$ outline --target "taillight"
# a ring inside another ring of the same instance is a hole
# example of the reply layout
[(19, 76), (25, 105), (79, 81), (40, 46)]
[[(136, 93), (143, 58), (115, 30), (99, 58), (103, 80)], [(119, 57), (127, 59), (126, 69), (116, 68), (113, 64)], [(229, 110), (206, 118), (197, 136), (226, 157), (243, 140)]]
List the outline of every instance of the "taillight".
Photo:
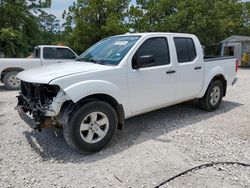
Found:
[(238, 70), (239, 63), (239, 59), (237, 59), (235, 65), (235, 72), (239, 71)]

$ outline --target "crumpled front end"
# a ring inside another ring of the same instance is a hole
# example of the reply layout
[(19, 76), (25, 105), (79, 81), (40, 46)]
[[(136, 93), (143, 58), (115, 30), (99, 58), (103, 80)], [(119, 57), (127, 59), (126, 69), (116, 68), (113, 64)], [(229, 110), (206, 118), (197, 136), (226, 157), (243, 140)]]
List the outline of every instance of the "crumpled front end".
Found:
[(60, 86), (54, 85), (42, 84), (30, 83), (22, 81), (21, 84), (21, 90), (20, 95), (16, 98), (18, 98), (18, 104), (16, 108), (21, 118), (31, 127), (39, 130), (39, 131), (43, 128), (57, 126), (61, 125), (55, 120), (59, 113), (64, 102), (68, 100), (67, 96), (62, 89), (61, 91)]

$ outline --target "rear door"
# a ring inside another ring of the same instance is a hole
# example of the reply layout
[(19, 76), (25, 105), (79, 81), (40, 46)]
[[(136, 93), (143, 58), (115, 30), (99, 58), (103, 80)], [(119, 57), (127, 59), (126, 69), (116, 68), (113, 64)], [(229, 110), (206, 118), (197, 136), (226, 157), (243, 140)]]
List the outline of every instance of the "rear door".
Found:
[(186, 37), (175, 37), (173, 38), (174, 42), (176, 51), (176, 60), (175, 58), (176, 64), (177, 82), (176, 95), (176, 99), (179, 100), (183, 100), (195, 98), (199, 93), (202, 87), (204, 71), (203, 59), (200, 59), (197, 55), (197, 50), (195, 42), (192, 38)]
[[(129, 99), (129, 105), (132, 113), (135, 114), (165, 105), (173, 101), (175, 97), (175, 87), (176, 75), (174, 71), (172, 59), (171, 61), (170, 57), (169, 46), (168, 41), (166, 37), (152, 37), (144, 40), (144, 41), (134, 54), (131, 63), (131, 69), (128, 73)], [(147, 56), (149, 55), (153, 55), (155, 59), (155, 64), (151, 66), (137, 69), (132, 69), (132, 61), (136, 59), (141, 56)]]

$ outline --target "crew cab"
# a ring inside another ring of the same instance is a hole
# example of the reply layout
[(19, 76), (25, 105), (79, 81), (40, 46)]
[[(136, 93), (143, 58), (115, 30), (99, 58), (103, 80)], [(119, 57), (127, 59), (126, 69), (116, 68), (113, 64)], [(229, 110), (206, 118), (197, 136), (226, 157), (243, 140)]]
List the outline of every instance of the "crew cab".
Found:
[(222, 99), (226, 94), (227, 86), (232, 85), (236, 82), (237, 62), (235, 57), (225, 57), (204, 59), (203, 50), (198, 38), (192, 34), (164, 33), (137, 33), (110, 37), (102, 40), (91, 47), (79, 56), (76, 61), (48, 66), (25, 71), (18, 74), (18, 78), (21, 80), (21, 91), (18, 97), (18, 104), (16, 108), (23, 120), (32, 127), (40, 130), (44, 128), (53, 127), (61, 128), (69, 146), (81, 153), (98, 151), (105, 147), (113, 138), (117, 129), (123, 129), (125, 119), (144, 113), (193, 99), (197, 100), (200, 107), (208, 111), (212, 111), (218, 108)]
[(20, 88), (20, 80), (16, 78), (17, 73), (18, 73), (24, 70), (45, 65), (50, 65), (48, 64), (67, 62), (65, 61), (74, 60), (77, 56), (77, 55), (73, 50), (66, 46), (39, 45), (41, 46), (35, 46), (33, 53), (32, 58), (0, 58), (0, 81), (3, 82), (5, 87), (10, 90), (15, 90)]

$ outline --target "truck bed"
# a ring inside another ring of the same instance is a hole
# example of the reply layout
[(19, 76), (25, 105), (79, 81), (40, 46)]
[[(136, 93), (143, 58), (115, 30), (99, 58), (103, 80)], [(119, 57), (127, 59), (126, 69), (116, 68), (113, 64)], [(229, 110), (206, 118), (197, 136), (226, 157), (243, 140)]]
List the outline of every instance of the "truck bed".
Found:
[(232, 84), (236, 76), (236, 62), (237, 58), (233, 56), (222, 56), (218, 57), (208, 57), (210, 58), (204, 57), (205, 67), (205, 83), (207, 83), (210, 81), (206, 79), (212, 76), (208, 74), (213, 74), (218, 72), (221, 71), (227, 81), (227, 84), (230, 85)]
[(204, 61), (207, 62), (216, 61), (223, 60), (234, 59), (237, 57), (231, 56), (204, 56)]

